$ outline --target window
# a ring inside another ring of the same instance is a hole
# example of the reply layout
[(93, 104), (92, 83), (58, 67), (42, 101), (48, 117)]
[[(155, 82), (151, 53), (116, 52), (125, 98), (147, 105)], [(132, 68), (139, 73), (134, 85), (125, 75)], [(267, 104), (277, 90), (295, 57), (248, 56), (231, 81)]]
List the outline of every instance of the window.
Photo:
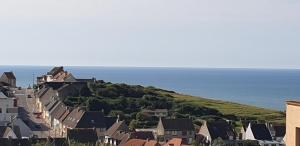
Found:
[(172, 131), (172, 135), (177, 135), (177, 131)]
[(0, 113), (2, 113), (2, 108), (0, 108)]
[(185, 136), (187, 135), (187, 131), (182, 131), (182, 135)]

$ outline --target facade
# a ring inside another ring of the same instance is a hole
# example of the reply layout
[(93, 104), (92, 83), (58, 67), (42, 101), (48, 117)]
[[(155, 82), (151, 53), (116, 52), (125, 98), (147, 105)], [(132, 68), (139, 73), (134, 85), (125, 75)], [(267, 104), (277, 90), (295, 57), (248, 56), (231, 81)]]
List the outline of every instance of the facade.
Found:
[(130, 131), (128, 127), (125, 122), (126, 121), (121, 121), (117, 120), (105, 133), (105, 136), (104, 143), (108, 145), (116, 146), (121, 145), (125, 143), (129, 140), (130, 135), (129, 133)]
[(174, 138), (182, 138), (183, 142), (183, 143), (188, 144), (192, 144), (192, 143), (195, 138), (195, 129), (193, 123), (191, 119), (168, 119), (160, 118), (157, 128), (157, 138), (161, 140), (166, 142)]
[(1, 92), (0, 93), (0, 121), (11, 121), (12, 118), (16, 118), (18, 115), (17, 99), (15, 98), (8, 97)]
[(198, 134), (197, 138), (197, 142), (198, 142), (201, 144), (211, 146), (215, 139), (221, 138), (222, 139), (224, 143), (229, 145), (235, 141), (236, 139), (236, 134), (233, 128), (228, 122), (224, 121), (219, 121), (209, 122), (205, 121), (203, 125), (201, 127)]
[(16, 87), (16, 78), (13, 72), (4, 72), (0, 78), (0, 82), (2, 82), (7, 84), (11, 87)]
[(0, 126), (0, 138), (6, 138), (17, 139), (18, 137), (17, 136), (11, 127), (5, 126)]
[(289, 146), (300, 146), (300, 120), (299, 116), (300, 112), (300, 102), (296, 101), (287, 101), (286, 106), (287, 106), (286, 113), (286, 145)]
[(284, 146), (284, 144), (285, 143), (274, 140), (273, 140), (270, 132), (266, 125), (266, 124), (249, 123), (249, 125), (246, 131), (246, 140), (257, 140), (260, 146)]

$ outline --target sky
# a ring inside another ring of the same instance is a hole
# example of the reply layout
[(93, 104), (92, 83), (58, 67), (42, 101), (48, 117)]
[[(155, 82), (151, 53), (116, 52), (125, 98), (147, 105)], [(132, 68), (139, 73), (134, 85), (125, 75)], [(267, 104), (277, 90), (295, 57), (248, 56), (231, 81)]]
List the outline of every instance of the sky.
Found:
[(300, 0), (294, 0), (83, 0), (0, 0), (0, 65), (59, 65), (82, 66), (124, 66), (147, 67), (186, 67), (251, 68), (300, 68)]

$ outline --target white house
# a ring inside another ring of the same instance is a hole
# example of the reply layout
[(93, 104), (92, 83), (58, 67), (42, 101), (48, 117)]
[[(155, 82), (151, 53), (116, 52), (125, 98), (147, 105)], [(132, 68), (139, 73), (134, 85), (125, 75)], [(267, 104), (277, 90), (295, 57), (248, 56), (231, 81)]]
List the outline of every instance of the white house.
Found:
[(266, 125), (264, 124), (249, 123), (249, 125), (246, 131), (246, 134), (245, 139), (248, 140), (256, 140), (258, 141), (260, 146), (284, 146), (284, 144), (285, 143), (274, 140), (273, 140), (270, 132)]
[(11, 121), (11, 119), (17, 117), (18, 115), (18, 111), (17, 102), (16, 98), (14, 98), (8, 97), (1, 92), (0, 93), (0, 121)]

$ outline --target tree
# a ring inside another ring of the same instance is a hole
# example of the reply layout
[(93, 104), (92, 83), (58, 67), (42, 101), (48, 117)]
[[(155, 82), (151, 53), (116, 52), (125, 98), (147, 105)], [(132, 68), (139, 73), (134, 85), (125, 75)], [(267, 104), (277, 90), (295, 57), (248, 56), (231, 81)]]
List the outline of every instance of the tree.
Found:
[(213, 141), (212, 146), (226, 146), (225, 142), (219, 137)]
[(138, 128), (138, 121), (136, 120), (132, 120), (129, 125), (129, 128), (133, 130), (137, 128)]

